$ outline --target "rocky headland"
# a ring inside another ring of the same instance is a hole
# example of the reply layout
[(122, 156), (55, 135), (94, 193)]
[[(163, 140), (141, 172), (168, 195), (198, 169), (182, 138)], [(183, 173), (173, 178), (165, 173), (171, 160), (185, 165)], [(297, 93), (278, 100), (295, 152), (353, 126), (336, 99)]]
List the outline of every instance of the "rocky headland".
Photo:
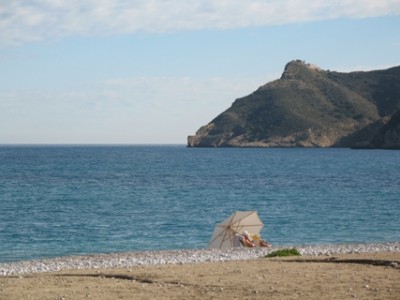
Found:
[(280, 79), (265, 84), (249, 95), (235, 100), (232, 106), (197, 131), (196, 134), (188, 137), (188, 147), (337, 147), (400, 149), (400, 66), (382, 70), (344, 73), (321, 69), (316, 66), (297, 59), (287, 64)]

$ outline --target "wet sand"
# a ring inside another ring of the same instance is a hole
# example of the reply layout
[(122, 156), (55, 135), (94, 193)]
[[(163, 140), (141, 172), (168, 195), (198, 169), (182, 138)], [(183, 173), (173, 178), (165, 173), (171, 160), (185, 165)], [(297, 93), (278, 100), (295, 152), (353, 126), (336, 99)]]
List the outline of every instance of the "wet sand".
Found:
[(0, 298), (5, 300), (22, 299), (137, 299), (400, 299), (400, 253), (385, 252), (380, 253), (346, 254), (327, 256), (308, 256), (285, 258), (262, 258), (247, 260), (190, 264), (174, 264), (105, 269), (69, 270), (52, 273), (37, 273), (12, 276), (0, 276)]

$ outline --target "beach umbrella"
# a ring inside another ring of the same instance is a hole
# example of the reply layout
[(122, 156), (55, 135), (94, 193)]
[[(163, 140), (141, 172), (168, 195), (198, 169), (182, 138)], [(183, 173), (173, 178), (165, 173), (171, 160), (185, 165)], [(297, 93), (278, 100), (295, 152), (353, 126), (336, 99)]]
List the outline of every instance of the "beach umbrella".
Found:
[(212, 236), (208, 244), (209, 248), (214, 248), (225, 249), (229, 248), (234, 247), (234, 238), (236, 234), (242, 235), (244, 231), (254, 234), (259, 234), (264, 225), (260, 219), (256, 211), (237, 211), (228, 218), (222, 222), (217, 224), (215, 228)]

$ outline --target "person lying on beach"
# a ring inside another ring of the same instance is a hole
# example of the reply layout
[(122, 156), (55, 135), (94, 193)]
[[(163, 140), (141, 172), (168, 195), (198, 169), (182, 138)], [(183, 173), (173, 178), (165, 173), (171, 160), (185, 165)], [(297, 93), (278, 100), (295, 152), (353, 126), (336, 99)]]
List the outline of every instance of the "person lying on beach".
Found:
[(261, 239), (260, 239), (259, 243), (260, 247), (271, 247), (272, 245), (266, 241)]
[(245, 230), (240, 238), (240, 241), (244, 247), (248, 247), (252, 248), (256, 246), (254, 242), (251, 238), (248, 232), (246, 231)]
[(246, 247), (271, 247), (272, 245), (268, 242), (260, 237), (260, 235), (256, 234), (251, 234), (246, 231), (244, 231), (242, 237), (243, 235), (243, 240), (242, 245)]

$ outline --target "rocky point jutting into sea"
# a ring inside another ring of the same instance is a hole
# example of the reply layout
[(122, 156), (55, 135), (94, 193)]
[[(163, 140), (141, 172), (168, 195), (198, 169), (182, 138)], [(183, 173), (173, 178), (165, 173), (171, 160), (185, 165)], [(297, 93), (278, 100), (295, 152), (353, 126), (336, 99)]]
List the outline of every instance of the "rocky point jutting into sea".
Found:
[(206, 125), (200, 128), (195, 135), (188, 137), (188, 147), (338, 147), (400, 149), (400, 66), (382, 70), (344, 73), (327, 70), (323, 70), (316, 66), (300, 60), (288, 62), (280, 79), (268, 83), (260, 87), (256, 91), (245, 97), (235, 100), (231, 107), (222, 113)]

